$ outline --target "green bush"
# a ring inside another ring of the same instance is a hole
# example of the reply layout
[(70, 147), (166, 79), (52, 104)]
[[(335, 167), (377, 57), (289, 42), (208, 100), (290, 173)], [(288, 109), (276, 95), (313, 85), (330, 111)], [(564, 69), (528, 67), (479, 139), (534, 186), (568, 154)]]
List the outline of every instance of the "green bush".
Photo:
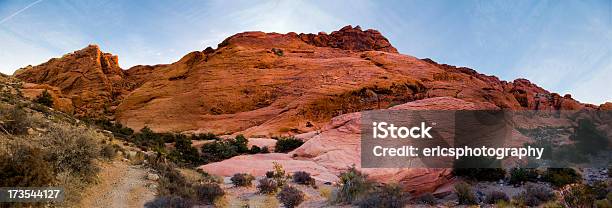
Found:
[(477, 203), (475, 194), (474, 193), (470, 185), (464, 182), (459, 182), (461, 183), (457, 183), (454, 187), (456, 193), (458, 197), (458, 203), (464, 205), (470, 205), (475, 204)]
[(299, 139), (292, 137), (281, 137), (283, 138), (278, 138), (275, 147), (275, 152), (287, 153), (301, 146), (304, 142), (300, 139)]
[(304, 201), (304, 193), (298, 189), (294, 187), (290, 186), (284, 186), (281, 190), (277, 196), (279, 200), (285, 207), (290, 208), (296, 207)]
[(509, 202), (510, 200), (506, 193), (499, 191), (493, 191), (486, 195), (485, 202), (488, 204), (496, 204), (500, 202), (500, 201), (504, 201)]
[(50, 164), (44, 160), (44, 153), (39, 149), (21, 145), (14, 148), (12, 153), (0, 152), (0, 187), (42, 187), (47, 186), (52, 183), (54, 177)]
[(52, 107), (53, 105), (53, 98), (50, 93), (46, 90), (45, 90), (33, 100), (35, 101), (34, 102), (48, 107)]
[(535, 169), (517, 168), (512, 168), (510, 172), (510, 176), (509, 183), (514, 185), (518, 185), (522, 184), (526, 182), (536, 182), (538, 179), (538, 174), (536, 170)]
[(371, 183), (367, 181), (367, 176), (360, 172), (353, 166), (346, 171), (340, 174), (339, 188), (337, 192), (333, 195), (334, 202), (339, 203), (352, 203), (357, 202), (357, 200), (365, 194), (370, 191), (371, 187)]
[(263, 178), (258, 181), (259, 183), (257, 186), (259, 193), (266, 194), (271, 194), (276, 192), (278, 188), (278, 186), (275, 180), (268, 178)]
[(229, 140), (230, 144), (236, 147), (236, 152), (240, 154), (249, 152), (248, 145), (248, 140), (242, 135), (237, 135), (233, 140)]
[(230, 180), (231, 180), (233, 185), (238, 187), (239, 186), (244, 187), (248, 187), (252, 185), (252, 180), (256, 179), (252, 176), (252, 175), (244, 173), (237, 173), (232, 176)]
[(561, 187), (566, 185), (568, 184), (577, 183), (581, 180), (581, 176), (573, 169), (571, 168), (548, 168), (546, 172), (545, 172), (543, 176), (543, 180), (548, 182), (557, 187)]
[(108, 120), (104, 119), (99, 119), (101, 120), (88, 120), (88, 123), (95, 125), (102, 129), (107, 130), (113, 133), (113, 135), (121, 138), (126, 139), (131, 136), (134, 132), (132, 129), (124, 126), (121, 123), (117, 122), (112, 122)]
[(188, 200), (181, 197), (175, 196), (160, 196), (162, 197), (157, 197), (152, 201), (145, 203), (144, 207), (149, 208), (190, 208), (194, 205), (191, 200)]
[(184, 135), (176, 135), (175, 140), (175, 148), (170, 153), (169, 157), (175, 161), (183, 164), (196, 165), (202, 162), (201, 156), (196, 148), (192, 146), (192, 141)]
[(378, 189), (372, 193), (368, 193), (364, 198), (360, 200), (358, 204), (360, 208), (403, 208), (408, 204), (409, 200), (409, 194), (403, 192), (399, 186), (391, 185), (386, 185)]
[(201, 148), (202, 155), (205, 162), (215, 162), (231, 158), (232, 157), (237, 156), (238, 154), (236, 146), (233, 146), (230, 142), (224, 141), (213, 141), (215, 142), (210, 142), (203, 145)]
[(257, 154), (261, 152), (261, 148), (255, 145), (253, 145), (250, 150), (249, 153), (252, 154)]
[(284, 186), (286, 184), (287, 180), (290, 176), (287, 174), (286, 173), (283, 167), (279, 163), (275, 162), (273, 162), (273, 169), (274, 167), (272, 179), (274, 179), (277, 185), (280, 187)]
[(262, 148), (261, 149), (260, 153), (270, 153), (269, 148), (266, 146), (265, 146)]

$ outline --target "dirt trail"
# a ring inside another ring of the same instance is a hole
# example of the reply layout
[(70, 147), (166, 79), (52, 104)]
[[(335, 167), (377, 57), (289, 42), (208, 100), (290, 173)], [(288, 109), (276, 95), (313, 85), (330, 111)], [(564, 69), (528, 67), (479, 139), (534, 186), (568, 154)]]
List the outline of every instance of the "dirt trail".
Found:
[(144, 169), (138, 166), (129, 165), (125, 162), (115, 161), (114, 162), (101, 164), (100, 183), (94, 185), (87, 189), (83, 195), (80, 207), (143, 207), (145, 203), (152, 200), (155, 196), (155, 182), (146, 179), (148, 172)]

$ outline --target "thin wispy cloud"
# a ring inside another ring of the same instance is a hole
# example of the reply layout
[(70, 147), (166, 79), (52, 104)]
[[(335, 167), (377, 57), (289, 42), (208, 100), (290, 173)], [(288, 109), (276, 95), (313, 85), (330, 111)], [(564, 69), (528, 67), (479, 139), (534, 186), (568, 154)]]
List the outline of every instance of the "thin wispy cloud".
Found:
[(21, 9), (4, 18), (0, 20), (0, 25), (8, 21), (14, 17), (27, 10), (37, 4), (43, 1), (44, 0), (38, 0), (33, 2)]

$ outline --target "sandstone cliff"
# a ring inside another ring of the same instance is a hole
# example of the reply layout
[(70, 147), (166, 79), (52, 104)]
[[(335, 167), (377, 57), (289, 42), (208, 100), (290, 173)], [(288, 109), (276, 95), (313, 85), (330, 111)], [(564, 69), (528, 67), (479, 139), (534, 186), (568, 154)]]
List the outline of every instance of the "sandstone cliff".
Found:
[(185, 131), (227, 133), (241, 132), (248, 135), (295, 134), (321, 129), (333, 116), (365, 110), (384, 108), (426, 98), (441, 97), (451, 97), (470, 102), (489, 103), (501, 108), (520, 109), (539, 109), (543, 110), (593, 108), (573, 100), (570, 95), (562, 96), (551, 93), (524, 79), (519, 79), (512, 82), (501, 81), (497, 77), (480, 74), (468, 68), (439, 64), (429, 59), (420, 59), (407, 55), (400, 54), (380, 32), (373, 30), (363, 30), (359, 27), (346, 26), (340, 30), (330, 33), (313, 34), (246, 32), (234, 35), (221, 42), (217, 49), (207, 48), (202, 51), (193, 51), (171, 65), (138, 66), (122, 71), (118, 66), (116, 56), (101, 52), (97, 46), (91, 46), (37, 66), (20, 69), (15, 76), (28, 82), (57, 87), (65, 97), (70, 98), (76, 114), (80, 116), (112, 118), (137, 130), (146, 125), (157, 131)]

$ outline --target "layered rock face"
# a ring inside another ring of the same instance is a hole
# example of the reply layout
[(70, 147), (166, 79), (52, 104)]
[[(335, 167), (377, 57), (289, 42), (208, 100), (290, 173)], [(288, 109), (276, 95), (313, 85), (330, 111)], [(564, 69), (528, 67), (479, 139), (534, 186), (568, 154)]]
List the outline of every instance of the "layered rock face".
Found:
[[(311, 173), (316, 180), (334, 182), (338, 180), (337, 175), (346, 170), (353, 165), (368, 175), (370, 179), (382, 183), (391, 183), (398, 184), (407, 191), (416, 194), (431, 192), (452, 180), (451, 169), (439, 168), (374, 168), (360, 169), (361, 135), (360, 136), (361, 112), (344, 114), (333, 118), (330, 123), (318, 132), (298, 135), (298, 137), (307, 140), (302, 146), (286, 154), (276, 153), (238, 156), (224, 161), (204, 165), (199, 168), (209, 173), (225, 176), (231, 176), (236, 173), (248, 173), (258, 176), (262, 176), (273, 167), (273, 162), (277, 162), (284, 166), (288, 172), (305, 171)], [(500, 109), (491, 103), (470, 102), (450, 97), (437, 97), (411, 102), (389, 108), (393, 110), (484, 110)]]
[(247, 32), (234, 35), (223, 41), (217, 49), (208, 48), (202, 51), (191, 52), (175, 63), (165, 65), (137, 66), (124, 71), (118, 67), (116, 56), (101, 52), (97, 46), (91, 46), (40, 65), (19, 70), (15, 76), (28, 82), (53, 86), (70, 99), (77, 115), (93, 117), (110, 117), (136, 130), (148, 125), (154, 131), (194, 132), (213, 132), (219, 134), (243, 133), (248, 136), (295, 134), (321, 129), (332, 117), (348, 113), (384, 108), (426, 98), (441, 97), (451, 97), (471, 102), (486, 102), (502, 108), (517, 109), (578, 109), (586, 107), (569, 96), (560, 97), (522, 79), (511, 82), (502, 81), (495, 77), (480, 74), (471, 69), (440, 64), (428, 59), (421, 60), (411, 56), (399, 54), (384, 36), (375, 30), (363, 30), (358, 27), (348, 26), (329, 34), (312, 34)]

